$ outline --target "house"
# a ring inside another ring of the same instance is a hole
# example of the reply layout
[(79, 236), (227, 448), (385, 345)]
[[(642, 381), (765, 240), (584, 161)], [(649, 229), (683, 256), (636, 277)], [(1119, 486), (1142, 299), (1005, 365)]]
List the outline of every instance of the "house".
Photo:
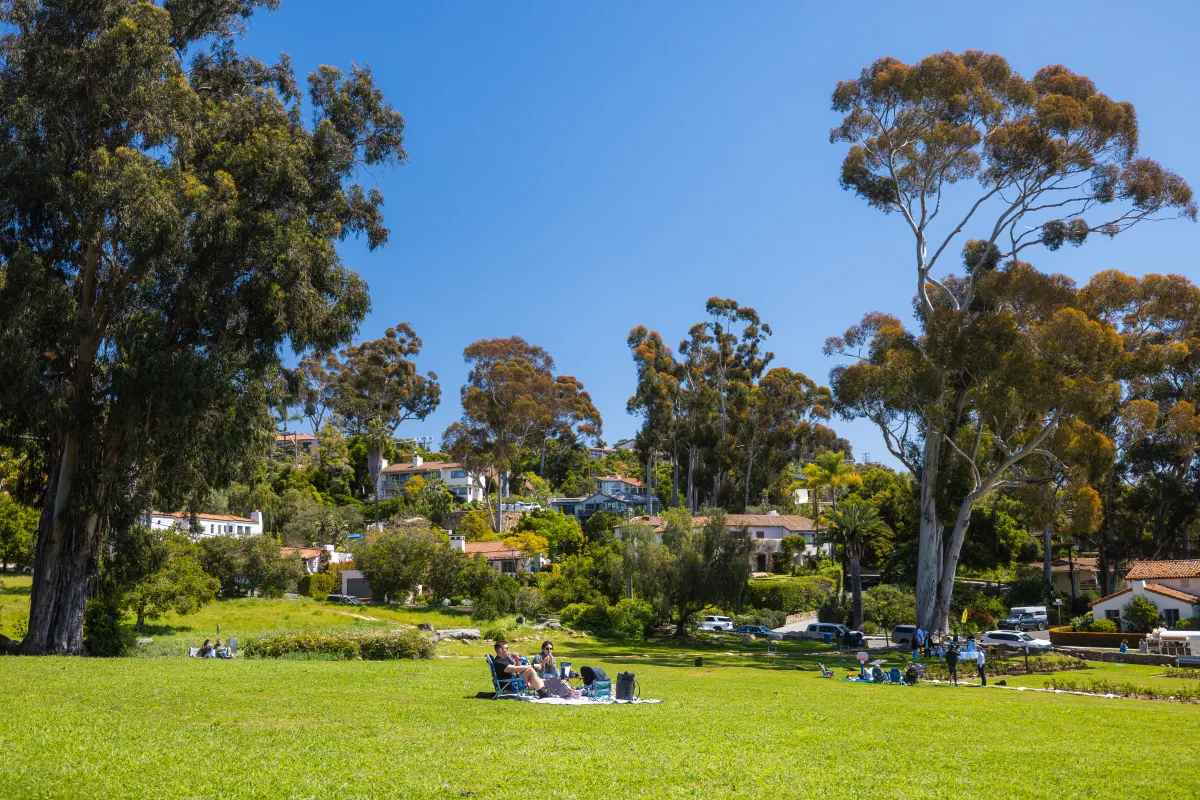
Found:
[(317, 447), (317, 436), (311, 433), (285, 432), (276, 435), (275, 442), (276, 448), (291, 456), (297, 449), (307, 453), (314, 453)]
[(346, 569), (340, 572), (341, 582), (341, 594), (363, 599), (369, 599), (373, 597), (373, 591), (369, 582), (360, 570)]
[(616, 454), (617, 452), (616, 448), (594, 447), (589, 447), (588, 451), (590, 458), (597, 461), (601, 460), (607, 456)]
[[(1079, 556), (1070, 560), (1062, 558), (1054, 559), (1051, 563), (1052, 587), (1055, 592), (1068, 595), (1072, 594), (1071, 578), (1072, 564), (1073, 562), (1075, 581), (1075, 593), (1100, 590), (1099, 569), (1099, 559), (1095, 556)], [(1044, 564), (1039, 562), (1029, 564), (1030, 568), (1044, 569)]]
[(545, 563), (545, 558), (540, 554), (529, 555), (523, 551), (513, 549), (501, 541), (467, 542), (464, 536), (453, 533), (450, 537), (450, 546), (454, 549), (459, 550), (472, 557), (483, 557), (487, 562), (489, 567), (502, 574), (515, 576), (523, 572), (530, 573), (539, 571)]
[(625, 439), (615, 442), (612, 446), (612, 450), (636, 450), (636, 439), (631, 438), (629, 439)]
[(484, 501), (484, 478), (480, 473), (468, 472), (459, 462), (425, 461), (420, 455), (414, 455), (410, 463), (398, 463), (386, 466), (380, 471), (380, 499), (388, 499), (398, 496), (407, 482), (418, 475), (427, 481), (438, 480), (452, 493), (458, 502)]
[(582, 523), (599, 511), (609, 511), (620, 516), (627, 516), (639, 514), (655, 514), (661, 512), (661, 504), (657, 496), (647, 493), (645, 483), (636, 479), (619, 476), (601, 476), (595, 478), (596, 490), (591, 496), (554, 498), (549, 501), (550, 507), (563, 513), (574, 517)]
[(294, 555), (299, 554), (307, 573), (314, 574), (320, 570), (322, 558), (326, 551), (322, 548), (281, 547), (280, 551), (282, 558), (288, 558)]
[(228, 534), (243, 536), (260, 535), (263, 531), (261, 512), (255, 510), (249, 518), (222, 514), (195, 514), (195, 523), (192, 522), (192, 515), (186, 512), (170, 512), (152, 511), (149, 520), (149, 527), (153, 529), (164, 529), (176, 526), (189, 533), (195, 538), (200, 538)]
[(1106, 618), (1114, 620), (1124, 629), (1121, 615), (1124, 608), (1135, 596), (1141, 596), (1153, 603), (1158, 609), (1168, 627), (1173, 627), (1181, 620), (1200, 616), (1200, 559), (1189, 560), (1137, 561), (1126, 575), (1126, 588), (1090, 604), (1094, 618)]
[[(832, 544), (816, 542), (816, 527), (810, 518), (796, 515), (782, 515), (776, 512), (765, 514), (726, 514), (726, 526), (732, 529), (745, 529), (753, 541), (754, 547), (750, 555), (751, 571), (764, 573), (770, 570), (774, 554), (782, 552), (781, 541), (788, 536), (803, 536), (806, 546), (793, 557), (798, 564), (819, 554), (832, 556)], [(639, 516), (630, 521), (644, 523), (657, 533), (656, 539), (661, 543), (661, 534), (666, 528), (666, 519), (659, 516)], [(693, 517), (693, 527), (700, 528), (707, 524), (710, 517)], [(620, 538), (623, 529), (617, 526), (615, 533)]]

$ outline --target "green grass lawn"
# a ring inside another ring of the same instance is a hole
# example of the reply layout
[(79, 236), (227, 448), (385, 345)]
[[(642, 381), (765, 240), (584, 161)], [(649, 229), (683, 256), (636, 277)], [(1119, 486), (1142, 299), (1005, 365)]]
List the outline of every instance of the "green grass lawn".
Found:
[[(916, 687), (859, 685), (818, 678), (815, 663), (822, 660), (841, 674), (857, 666), (851, 654), (815, 653), (817, 643), (783, 647), (779, 656), (768, 656), (765, 644), (656, 641), (619, 644), (553, 633), (560, 659), (638, 674), (644, 696), (666, 699), (663, 705), (628, 707), (551, 707), (477, 698), (491, 684), (482, 658), (488, 644), (444, 642), (431, 662), (191, 660), (179, 656), (206, 637), (247, 637), (270, 630), (376, 628), (430, 621), (438, 628), (473, 625), (461, 614), (371, 606), (356, 610), (307, 599), (245, 598), (212, 603), (195, 616), (165, 618), (151, 629), (156, 644), (137, 653), (172, 657), (109, 659), (0, 658), (0, 797), (385, 797), (389, 798), (538, 797), (620, 798), (641, 797), (1011, 798), (1016, 797), (1198, 797), (1200, 773), (1187, 737), (1200, 726), (1200, 705), (1104, 699), (1009, 689), (926, 684)], [(1061, 675), (1083, 680), (1092, 677), (1170, 686), (1158, 667), (1099, 664)], [(28, 610), (28, 578), (5, 575), (0, 616)], [(521, 628), (509, 634), (518, 652), (533, 653), (546, 633)], [(1042, 688), (1047, 676), (1007, 676), (1009, 687)]]
[(644, 695), (666, 699), (663, 705), (630, 707), (549, 707), (475, 698), (488, 682), (479, 645), (442, 648), (441, 657), (427, 662), (366, 662), (149, 659), (0, 658), (0, 746), (4, 767), (0, 795), (7, 797), (397, 797), (575, 797), (586, 798), (687, 797), (971, 798), (1070, 797), (1196, 797), (1200, 773), (1181, 734), (1200, 726), (1200, 706), (934, 685), (913, 688), (860, 685), (820, 679), (814, 673), (768, 667), (748, 656), (711, 656), (697, 669), (687, 653), (649, 646), (614, 648), (570, 640), (559, 643), (560, 655), (572, 661), (637, 672)]

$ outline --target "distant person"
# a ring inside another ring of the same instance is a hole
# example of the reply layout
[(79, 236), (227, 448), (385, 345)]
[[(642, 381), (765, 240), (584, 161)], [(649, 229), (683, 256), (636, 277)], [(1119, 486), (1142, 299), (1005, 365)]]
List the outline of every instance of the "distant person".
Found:
[(552, 642), (544, 641), (542, 647), (541, 652), (533, 657), (532, 663), (540, 668), (540, 673), (544, 676), (558, 676), (558, 666), (553, 653), (554, 648)]
[(1125, 654), (1128, 649), (1128, 640), (1123, 638), (1120, 648), (1120, 653)]
[(514, 678), (522, 678), (528, 687), (535, 690), (541, 699), (548, 696), (543, 682), (535, 666), (520, 663), (520, 656), (510, 653), (506, 640), (497, 640), (494, 646), (495, 650), (494, 669), (497, 679)]
[(1144, 654), (1148, 654), (1148, 645), (1146, 640), (1142, 639), (1139, 643), (1139, 653)]
[(216, 657), (210, 640), (206, 639), (204, 642), (197, 655), (201, 658), (205, 658)]
[(945, 655), (945, 660), (949, 673), (950, 680), (953, 686), (957, 686), (957, 667), (959, 655), (957, 648), (952, 643), (947, 649)]
[(986, 657), (984, 648), (979, 648), (976, 653), (976, 661), (978, 673), (981, 682), (981, 686), (987, 686), (986, 680), (985, 665)]
[(913, 650), (914, 658), (919, 658), (921, 651), (925, 646), (926, 640), (926, 635), (922, 628), (918, 626), (916, 630), (913, 646)]

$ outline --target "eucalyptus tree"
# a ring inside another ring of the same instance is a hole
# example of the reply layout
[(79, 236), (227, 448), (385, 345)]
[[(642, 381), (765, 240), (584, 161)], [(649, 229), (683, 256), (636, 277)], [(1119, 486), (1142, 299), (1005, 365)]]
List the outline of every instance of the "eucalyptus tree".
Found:
[(48, 475), (35, 559), (26, 654), (82, 654), (86, 592), (107, 539), (128, 529), (156, 494), (175, 503), (197, 498), (230, 477), (245, 452), (268, 447), (271, 425), (264, 382), (280, 365), (280, 351), (332, 350), (350, 337), (369, 307), (366, 286), (339, 258), (335, 244), (349, 235), (363, 235), (372, 250), (386, 242), (381, 194), (356, 182), (361, 169), (403, 163), (403, 118), (385, 100), (368, 69), (321, 67), (310, 76), (304, 98), (286, 56), (271, 65), (237, 53), (234, 37), (258, 8), (275, 9), (278, 0), (208, 0), (130, 3), (125, 0), (18, 0), (0, 4), (0, 375), (0, 436), (38, 441)]
[(333, 378), (331, 402), (351, 433), (364, 437), (375, 508), (375, 522), (378, 522), (379, 484), (384, 457), (399, 426), (410, 419), (425, 419), (440, 403), (440, 387), (435, 373), (419, 374), (413, 361), (419, 354), (423, 342), (406, 322), (387, 329), (382, 337), (347, 348), (341, 352), (340, 370)]
[[(898, 216), (914, 238), (912, 250), (919, 334), (908, 332), (896, 318), (876, 312), (827, 345), (827, 351), (856, 359), (834, 371), (832, 383), (842, 413), (875, 421), (893, 455), (920, 476), (921, 522), (917, 585), (918, 623), (929, 630), (945, 630), (956, 564), (974, 503), (996, 489), (1023, 482), (1022, 461), (1064, 457), (1050, 446), (1059, 423), (1072, 416), (1099, 418), (1111, 400), (1111, 368), (1122, 356), (1122, 342), (1112, 324), (1082, 299), (1067, 278), (1039, 274), (1019, 258), (1032, 247), (1081, 246), (1093, 233), (1114, 236), (1143, 221), (1179, 217), (1195, 219), (1197, 212), (1188, 183), (1138, 152), (1138, 127), (1133, 105), (1100, 94), (1091, 80), (1060, 65), (1045, 67), (1026, 80), (998, 55), (971, 51), (933, 55), (912, 66), (891, 58), (878, 59), (855, 79), (837, 83), (832, 108), (845, 116), (830, 138), (850, 145), (842, 165), (841, 184), (878, 210)], [(957, 252), (963, 257), (960, 274), (938, 277)]]

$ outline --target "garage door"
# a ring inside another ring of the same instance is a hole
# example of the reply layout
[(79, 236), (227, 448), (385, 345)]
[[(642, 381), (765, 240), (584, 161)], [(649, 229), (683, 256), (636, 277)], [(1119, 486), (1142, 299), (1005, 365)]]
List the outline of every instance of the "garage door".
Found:
[(345, 593), (355, 597), (364, 598), (374, 596), (369, 582), (364, 578), (347, 578), (346, 583), (346, 591)]

